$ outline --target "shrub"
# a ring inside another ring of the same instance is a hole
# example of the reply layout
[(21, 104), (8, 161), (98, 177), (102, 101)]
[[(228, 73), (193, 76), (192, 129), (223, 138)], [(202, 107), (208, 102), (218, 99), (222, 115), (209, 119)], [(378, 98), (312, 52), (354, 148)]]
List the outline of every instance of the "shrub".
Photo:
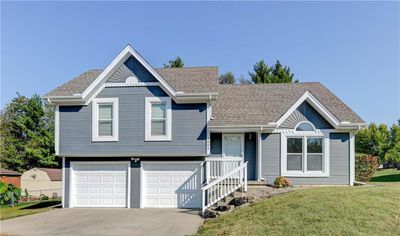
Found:
[(280, 176), (276, 178), (273, 184), (273, 187), (276, 188), (285, 188), (290, 186), (290, 181), (285, 178), (286, 177)]
[(49, 197), (47, 195), (41, 194), (40, 196), (40, 200), (49, 200)]
[(20, 200), (21, 196), (21, 189), (16, 187), (12, 184), (8, 184), (1, 182), (0, 183), (0, 205), (4, 205), (8, 204), (12, 205), (12, 206)]
[(357, 181), (367, 182), (370, 178), (371, 179), (377, 169), (379, 165), (378, 161), (378, 157), (367, 154), (358, 154), (357, 152), (356, 156), (355, 165), (355, 177)]

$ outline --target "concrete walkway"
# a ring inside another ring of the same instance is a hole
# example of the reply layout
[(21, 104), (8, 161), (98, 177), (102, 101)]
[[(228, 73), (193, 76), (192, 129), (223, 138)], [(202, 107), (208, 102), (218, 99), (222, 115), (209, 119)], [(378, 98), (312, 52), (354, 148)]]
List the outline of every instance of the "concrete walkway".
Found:
[(148, 236), (159, 235), (188, 235), (196, 233), (204, 220), (198, 215), (198, 211), (182, 209), (86, 209), (57, 209), (47, 212), (1, 221), (1, 235), (19, 236), (30, 235), (38, 235), (45, 236), (49, 235), (66, 236), (74, 235), (91, 236), (100, 236), (104, 235), (111, 236), (134, 235), (144, 235)]

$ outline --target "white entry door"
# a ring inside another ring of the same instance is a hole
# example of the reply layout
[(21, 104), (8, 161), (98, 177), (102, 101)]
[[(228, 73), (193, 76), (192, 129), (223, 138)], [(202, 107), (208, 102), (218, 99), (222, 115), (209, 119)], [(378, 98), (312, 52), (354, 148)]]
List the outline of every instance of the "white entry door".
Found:
[(100, 163), (86, 162), (71, 162), (71, 199), (72, 207), (127, 207), (128, 191), (128, 178), (129, 162), (104, 162)]
[(142, 196), (143, 203), (143, 207), (172, 208), (201, 208), (201, 187), (200, 162), (182, 162), (142, 162), (143, 170), (143, 198)]

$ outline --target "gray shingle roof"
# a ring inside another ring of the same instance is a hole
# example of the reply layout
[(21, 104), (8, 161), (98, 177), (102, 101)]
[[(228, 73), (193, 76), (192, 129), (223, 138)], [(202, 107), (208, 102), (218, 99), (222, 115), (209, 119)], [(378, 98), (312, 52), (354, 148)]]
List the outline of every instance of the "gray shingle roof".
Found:
[[(186, 93), (213, 92), (218, 92), (218, 98), (213, 107), (213, 119), (209, 125), (214, 126), (247, 125), (266, 125), (271, 122), (275, 122), (307, 91), (311, 92), (327, 109), (341, 121), (347, 121), (353, 123), (365, 123), (362, 119), (330, 91), (320, 83), (266, 84), (234, 85), (218, 85), (218, 67), (187, 67), (185, 68), (161, 68), (155, 69), (163, 79), (177, 91), (182, 91)], [(78, 76), (50, 92), (45, 96), (69, 96), (82, 93), (100, 74), (103, 70), (97, 69), (95, 70), (90, 70)]]
[[(211, 92), (215, 91), (218, 84), (218, 67), (187, 67), (185, 68), (155, 68), (156, 72), (163, 78), (177, 91), (182, 91), (187, 93)], [(71, 80), (58, 87), (45, 95), (45, 97), (50, 96), (71, 96), (75, 94), (80, 94), (101, 74), (102, 70), (100, 69), (94, 69), (85, 72)]]
[(159, 75), (163, 78), (177, 91), (182, 91), (186, 93), (216, 92), (219, 84), (218, 79), (218, 67), (188, 67), (184, 68), (161, 68), (155, 69)]
[(311, 92), (327, 109), (341, 121), (347, 121), (353, 123), (364, 123), (364, 121), (337, 97), (325, 87), (321, 84), (316, 82), (308, 83), (269, 84), (230, 85), (220, 85), (218, 88), (218, 98), (213, 106), (212, 115), (214, 119), (210, 123), (211, 126), (251, 125), (266, 125), (271, 122), (275, 122), (307, 91)]
[(58, 87), (45, 95), (45, 97), (52, 96), (71, 96), (75, 94), (81, 94), (97, 77), (101, 74), (102, 70), (100, 69), (91, 69), (93, 70), (89, 70), (78, 76)]

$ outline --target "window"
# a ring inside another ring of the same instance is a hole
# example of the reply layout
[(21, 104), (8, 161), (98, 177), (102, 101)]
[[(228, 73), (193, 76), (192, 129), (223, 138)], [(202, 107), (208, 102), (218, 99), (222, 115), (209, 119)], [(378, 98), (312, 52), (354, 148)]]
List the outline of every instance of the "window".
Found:
[(329, 176), (329, 131), (316, 130), (312, 124), (308, 122), (303, 122), (298, 124), (294, 130), (288, 130), (285, 132), (281, 132), (281, 144), (283, 148), (281, 150), (281, 174), (285, 176), (300, 177), (325, 177)]
[(154, 136), (166, 135), (166, 104), (164, 103), (152, 103), (151, 106), (151, 135)]
[(118, 98), (94, 98), (92, 104), (92, 141), (118, 141)]
[(243, 157), (244, 155), (244, 139), (243, 134), (223, 134), (223, 136), (222, 153), (224, 157)]
[(305, 121), (303, 122), (302, 122), (298, 124), (297, 125), (295, 129), (297, 131), (314, 131), (315, 129), (314, 125), (309, 122)]
[(307, 138), (307, 171), (323, 171), (323, 165), (322, 167), (323, 160), (323, 156), (322, 145), (323, 141), (322, 138)]
[(171, 103), (171, 99), (168, 97), (149, 97), (145, 99), (145, 141), (171, 141), (171, 126), (172, 120)]
[(287, 141), (287, 170), (297, 170), (301, 171), (302, 169), (303, 149), (302, 138), (288, 138)]

